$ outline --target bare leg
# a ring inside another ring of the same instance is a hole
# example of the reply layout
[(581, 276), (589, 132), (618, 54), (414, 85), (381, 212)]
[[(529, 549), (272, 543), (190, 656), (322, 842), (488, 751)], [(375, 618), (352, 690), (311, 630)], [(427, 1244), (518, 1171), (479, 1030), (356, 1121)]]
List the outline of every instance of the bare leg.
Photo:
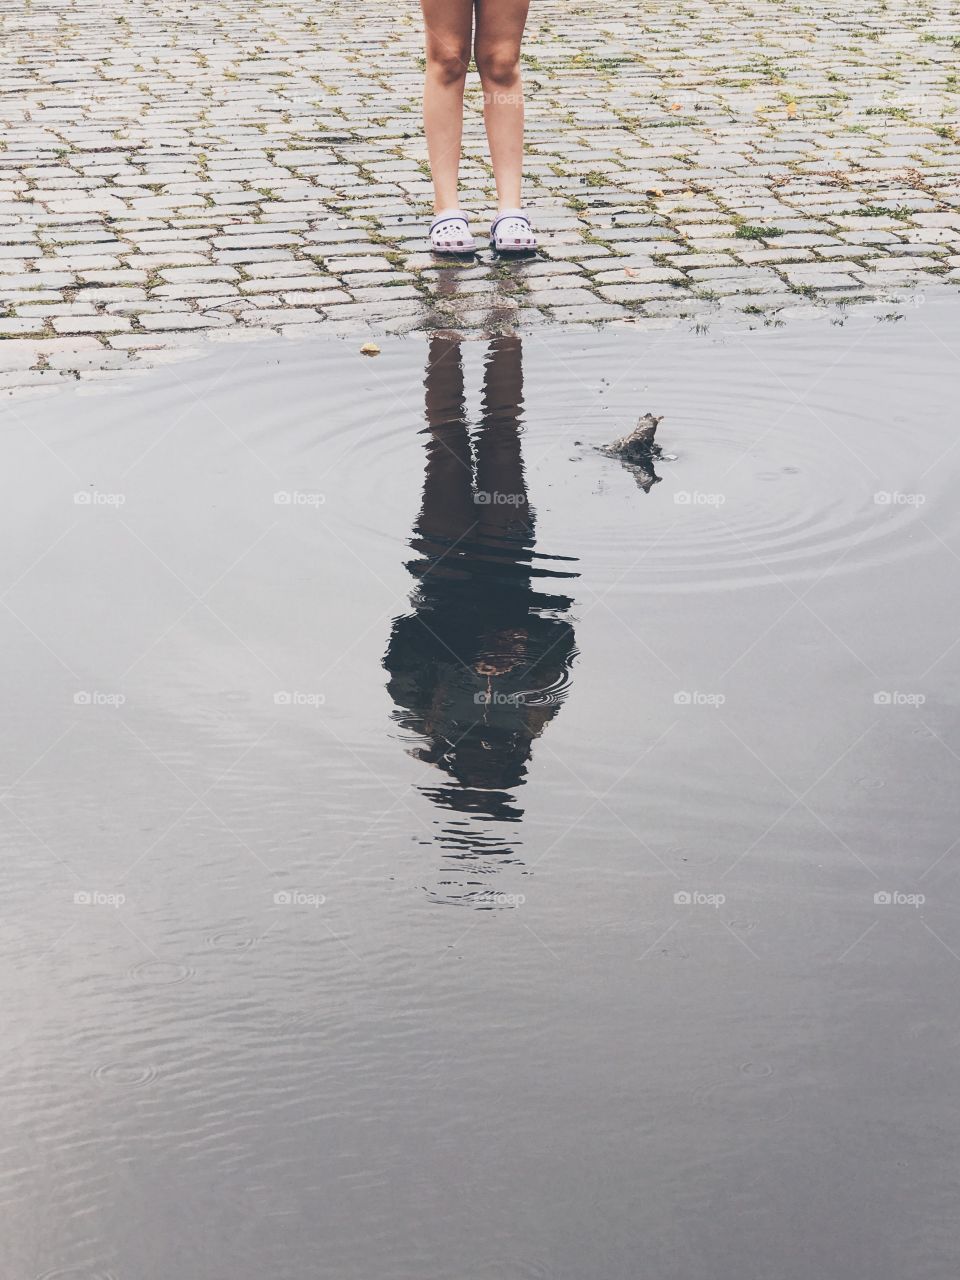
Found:
[(421, 0), (425, 28), (427, 65), (424, 92), (424, 123), (435, 195), (434, 212), (458, 208), (458, 180), (462, 139), (464, 83), (470, 58), (473, 20), (473, 0)]
[(497, 189), (499, 210), (521, 208), (521, 184), (523, 153), (524, 107), (522, 81), (520, 71), (520, 48), (530, 0), (477, 0), (477, 21), (475, 41), (475, 57), (483, 88), (485, 121), (491, 158)]

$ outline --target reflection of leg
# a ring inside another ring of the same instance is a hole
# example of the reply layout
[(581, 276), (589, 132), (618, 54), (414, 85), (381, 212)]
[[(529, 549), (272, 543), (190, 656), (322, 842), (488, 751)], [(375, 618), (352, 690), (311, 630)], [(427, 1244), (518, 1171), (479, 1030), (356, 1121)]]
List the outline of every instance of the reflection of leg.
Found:
[(482, 532), (496, 536), (532, 531), (532, 519), (527, 499), (519, 432), (522, 415), (523, 399), (522, 345), (519, 336), (492, 339), (487, 353), (482, 400), (482, 425), (477, 442), (477, 492), (490, 497), (480, 508)]
[(418, 527), (422, 534), (435, 535), (452, 542), (463, 536), (475, 521), (477, 512), (472, 493), (472, 458), (467, 430), (463, 367), (459, 340), (436, 336), (431, 340), (425, 379), (425, 416), (429, 431), (422, 511)]

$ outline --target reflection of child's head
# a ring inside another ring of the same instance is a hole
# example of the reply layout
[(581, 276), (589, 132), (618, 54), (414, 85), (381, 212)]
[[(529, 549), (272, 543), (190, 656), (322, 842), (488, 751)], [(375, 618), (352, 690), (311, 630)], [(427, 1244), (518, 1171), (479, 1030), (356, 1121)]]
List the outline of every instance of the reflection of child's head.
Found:
[[(397, 707), (397, 719), (407, 730), (423, 736), (416, 753), (421, 760), (431, 763), (468, 790), (509, 790), (523, 782), (532, 743), (559, 708), (563, 697), (530, 698), (537, 691), (563, 689), (575, 651), (573, 628), (566, 620), (527, 612), (525, 624), (479, 616), (477, 610), (464, 607), (459, 591), (451, 602), (395, 620), (384, 663), (391, 676), (387, 688)], [(489, 608), (495, 607), (495, 598), (485, 597)]]
[(507, 674), (528, 657), (528, 634), (526, 630), (500, 630), (485, 636), (483, 640), (483, 655), (473, 663), (473, 670), (480, 676), (493, 677)]

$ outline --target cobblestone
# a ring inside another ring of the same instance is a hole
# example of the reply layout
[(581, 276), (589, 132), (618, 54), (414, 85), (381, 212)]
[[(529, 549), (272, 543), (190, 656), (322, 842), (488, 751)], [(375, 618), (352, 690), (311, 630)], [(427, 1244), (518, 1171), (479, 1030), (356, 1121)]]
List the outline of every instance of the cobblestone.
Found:
[[(271, 333), (389, 333), (443, 324), (478, 331), (548, 323), (661, 325), (739, 315), (754, 325), (766, 310), (789, 322), (826, 307), (906, 289), (954, 290), (960, 282), (960, 140), (956, 18), (941, 0), (869, 0), (849, 15), (829, 0), (688, 1), (683, 7), (540, 0), (532, 7), (523, 58), (528, 104), (527, 196), (543, 245), (536, 260), (511, 262), (437, 263), (427, 251), (431, 190), (419, 115), (421, 20), (414, 4), (213, 0), (196, 9), (166, 0), (0, 0), (0, 391), (41, 393), (63, 374), (114, 371), (191, 354), (210, 341), (254, 341)], [(482, 246), (494, 202), (476, 75), (470, 74), (466, 117), (463, 198)]]

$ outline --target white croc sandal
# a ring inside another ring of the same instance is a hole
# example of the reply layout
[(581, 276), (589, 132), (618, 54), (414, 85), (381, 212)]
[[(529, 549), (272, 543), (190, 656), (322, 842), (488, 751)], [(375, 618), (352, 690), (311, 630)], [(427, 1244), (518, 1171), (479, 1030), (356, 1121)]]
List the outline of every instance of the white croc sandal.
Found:
[(495, 218), (490, 228), (491, 247), (498, 252), (515, 253), (528, 253), (537, 250), (537, 241), (529, 217), (521, 209), (504, 211)]
[(430, 227), (431, 245), (433, 252), (440, 254), (453, 254), (457, 255), (474, 253), (477, 247), (476, 242), (470, 230), (466, 214), (462, 210), (455, 209), (441, 212), (434, 219)]

